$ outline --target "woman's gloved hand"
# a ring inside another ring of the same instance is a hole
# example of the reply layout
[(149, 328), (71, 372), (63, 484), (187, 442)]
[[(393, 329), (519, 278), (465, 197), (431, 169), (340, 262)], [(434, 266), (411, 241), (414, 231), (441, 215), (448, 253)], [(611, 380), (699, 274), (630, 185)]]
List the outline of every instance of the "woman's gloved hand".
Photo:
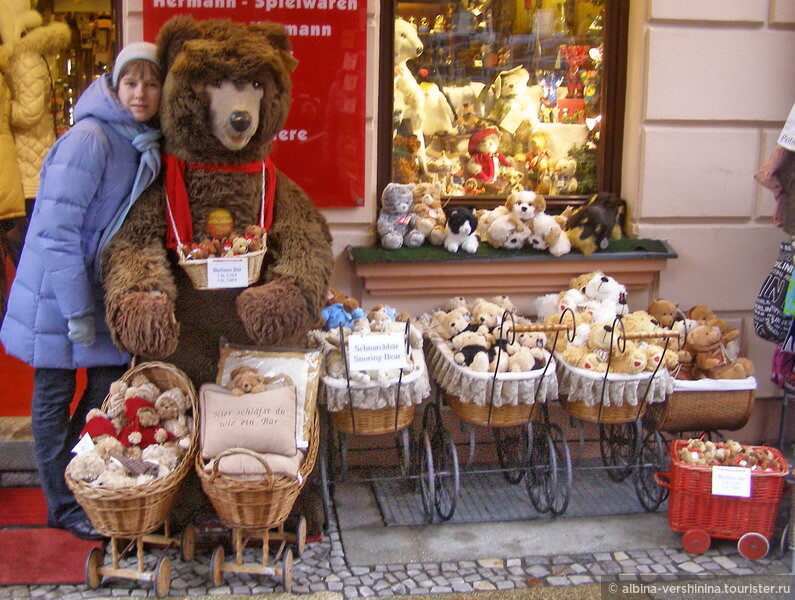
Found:
[(95, 325), (93, 316), (89, 315), (83, 317), (69, 319), (68, 324), (69, 331), (68, 338), (73, 342), (81, 344), (85, 346), (92, 346), (95, 342)]

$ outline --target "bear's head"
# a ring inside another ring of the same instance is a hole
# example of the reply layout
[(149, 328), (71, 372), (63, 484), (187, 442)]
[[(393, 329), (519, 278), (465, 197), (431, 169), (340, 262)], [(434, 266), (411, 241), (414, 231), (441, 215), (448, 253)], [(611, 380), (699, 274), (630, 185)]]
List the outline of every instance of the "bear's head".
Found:
[(291, 101), (291, 72), (297, 63), (290, 53), (288, 36), (282, 25), (268, 22), (246, 25), (226, 20), (196, 21), (190, 16), (175, 16), (163, 25), (157, 37), (158, 56), (166, 71), (161, 105), (160, 120), (165, 139), (164, 150), (190, 162), (240, 164), (262, 159), (269, 154), (273, 137), (278, 133), (287, 117)]
[(656, 299), (651, 301), (648, 306), (647, 311), (661, 327), (672, 328), (674, 322), (679, 318), (678, 303), (663, 299)]

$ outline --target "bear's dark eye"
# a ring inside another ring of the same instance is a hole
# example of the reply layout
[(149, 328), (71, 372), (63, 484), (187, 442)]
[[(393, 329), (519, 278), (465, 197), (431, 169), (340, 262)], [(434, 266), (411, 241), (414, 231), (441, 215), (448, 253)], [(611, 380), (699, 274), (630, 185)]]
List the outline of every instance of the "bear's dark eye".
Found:
[(260, 89), (262, 86), (263, 85), (259, 82), (256, 81), (252, 82), (252, 87), (255, 89)]
[(220, 79), (215, 79), (211, 81), (211, 85), (214, 87), (219, 88), (221, 87), (222, 83)]

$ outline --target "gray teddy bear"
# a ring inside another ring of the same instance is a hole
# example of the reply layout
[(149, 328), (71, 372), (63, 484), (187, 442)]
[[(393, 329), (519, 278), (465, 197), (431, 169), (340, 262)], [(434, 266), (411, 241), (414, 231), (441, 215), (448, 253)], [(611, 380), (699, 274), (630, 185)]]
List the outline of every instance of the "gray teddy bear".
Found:
[(386, 249), (397, 249), (403, 246), (414, 248), (420, 246), (424, 241), (424, 234), (410, 227), (415, 216), (411, 211), (413, 200), (413, 193), (414, 184), (389, 183), (383, 191), (381, 199), (381, 208), (377, 222), (377, 229), (382, 247)]

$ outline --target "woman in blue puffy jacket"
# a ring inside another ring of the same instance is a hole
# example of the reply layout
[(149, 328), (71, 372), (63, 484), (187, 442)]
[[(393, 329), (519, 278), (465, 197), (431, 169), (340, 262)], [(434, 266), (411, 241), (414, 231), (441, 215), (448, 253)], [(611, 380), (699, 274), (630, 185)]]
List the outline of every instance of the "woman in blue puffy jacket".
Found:
[[(100, 538), (65, 483), (64, 472), (90, 409), (100, 407), (112, 383), (125, 373), (130, 357), (114, 347), (105, 320), (99, 253), (119, 227), (131, 205), (160, 172), (159, 131), (152, 125), (160, 104), (162, 76), (154, 44), (141, 42), (128, 45), (117, 57), (113, 73), (104, 74), (88, 87), (74, 107), (75, 125), (53, 145), (42, 166), (38, 194), (0, 335), (7, 352), (35, 367), (31, 416), (36, 458), (41, 483), (48, 505), (48, 525), (65, 529), (86, 540)], [(87, 387), (70, 419), (69, 407), (75, 392), (77, 368), (87, 367)]]

